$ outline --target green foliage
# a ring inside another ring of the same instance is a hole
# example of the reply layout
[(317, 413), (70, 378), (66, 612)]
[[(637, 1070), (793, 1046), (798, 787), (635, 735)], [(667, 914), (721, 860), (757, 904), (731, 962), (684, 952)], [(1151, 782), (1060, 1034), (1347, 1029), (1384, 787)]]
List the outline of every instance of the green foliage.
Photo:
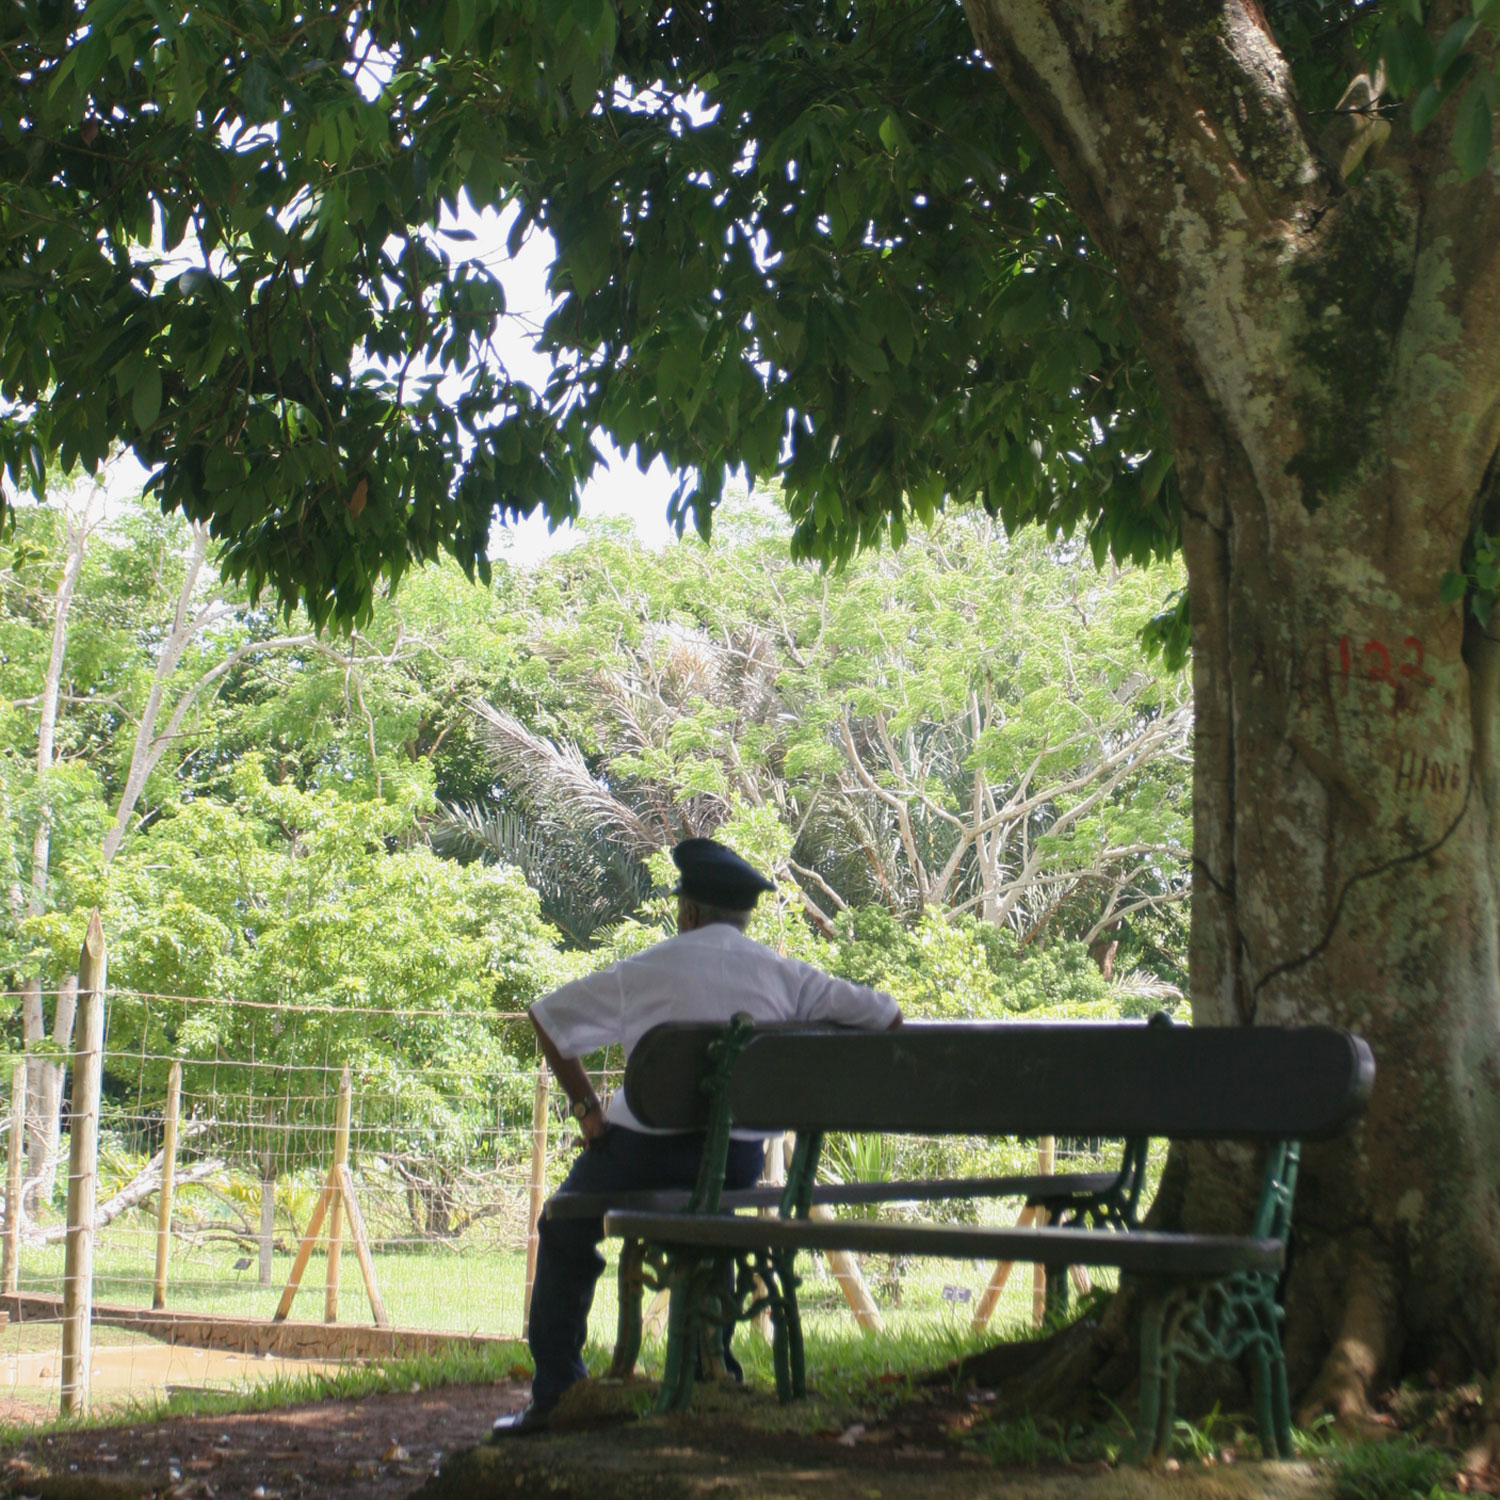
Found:
[[(1136, 564), (1174, 551), (1182, 503), (1158, 397), (1113, 268), (1094, 249), (1037, 142), (978, 54), (961, 7), (909, 0), (677, 11), (635, 1), (483, 0), (440, 6), (317, 3), (292, 11), (207, 0), (183, 14), (154, 0), (94, 0), (93, 5), (15, 8), (1, 28), (0, 171), (8, 187), (0, 246), (0, 467), (40, 496), (56, 463), (95, 470), (115, 443), (135, 449), (163, 506), (212, 523), (231, 574), (324, 622), (369, 622), (378, 586), (445, 551), (485, 578), (493, 515), (570, 518), (596, 462), (595, 433), (683, 474), (671, 513), (707, 533), (729, 471), (784, 483), (798, 555), (838, 562), (884, 537), (898, 542), (947, 505), (970, 505)], [(1311, 119), (1341, 109), (1417, 132), (1438, 126), (1462, 177), (1476, 177), (1491, 159), (1497, 96), (1495, 0), (1440, 21), (1418, 0), (1275, 0), (1267, 11)], [(512, 249), (538, 227), (555, 242), (554, 308), (540, 340), (555, 372), (541, 395), (509, 376), (493, 345), (507, 312), (502, 286), (459, 222), (461, 206), (506, 216)], [(1339, 104), (1360, 66), (1383, 69), (1385, 98)], [(1181, 615), (1160, 625), (1170, 656), (1186, 647)]]
[(1215, 1462), (1224, 1447), (1241, 1441), (1238, 1421), (1222, 1411), (1216, 1401), (1207, 1413), (1196, 1419), (1177, 1418), (1173, 1425), (1173, 1442), (1177, 1450), (1200, 1462)]
[(825, 926), (842, 906), (972, 911), (1027, 935), (1042, 920), (1057, 934), (1084, 933), (1108, 908), (1146, 914), (1185, 890), (1187, 685), (1180, 676), (1142, 660), (1137, 635), (1181, 575), (1171, 568), (1125, 570), (1105, 578), (1080, 567), (1077, 550), (1049, 548), (1033, 535), (1011, 538), (981, 518), (951, 517), (910, 537), (899, 557), (859, 557), (833, 578), (787, 560), (785, 521), (765, 496), (726, 507), (713, 542), (649, 551), (610, 528), (591, 528), (590, 543), (516, 579), (516, 596), (551, 698), (489, 721), (500, 807), (524, 811), (529, 829), (546, 829), (567, 868), (591, 868), (596, 861), (580, 831), (605, 834), (637, 858), (680, 837), (730, 827)]
[(832, 560), (930, 522), (946, 497), (981, 504), (1011, 529), (1032, 518), (1069, 536), (1087, 528), (1096, 552), (1141, 562), (1174, 546), (1179, 502), (1150, 387), (1117, 283), (1066, 206), (1036, 141), (978, 57), (962, 12), (913, 2), (714, 13), (624, 27), (614, 106), (568, 122), (521, 190), (526, 211), (549, 229), (559, 250), (552, 281), (561, 298), (542, 341), (557, 363), (552, 400), (576, 395), (615, 441), (687, 471), (672, 513), (706, 531), (727, 468), (744, 465), (753, 478), (778, 475), (788, 496), (798, 554)]
[[(9, 187), (0, 296), (0, 458), (14, 483), (42, 491), (51, 461), (95, 469), (116, 442), (135, 448), (163, 504), (212, 523), (230, 573), (323, 621), (368, 622), (376, 585), (445, 550), (483, 577), (492, 514), (570, 517), (595, 462), (594, 430), (689, 473), (672, 509), (706, 531), (728, 467), (784, 474), (803, 553), (828, 558), (931, 519), (946, 495), (1071, 535), (1087, 528), (1096, 550), (1140, 561), (1175, 545), (1178, 501), (1155, 404), (1114, 276), (1089, 245), (1029, 132), (979, 60), (960, 10), (905, 1), (844, 8), (713, 12), (693, 23), (632, 0), (580, 10), (566, 0), (413, 8), (380, 1), (283, 13), (210, 0), (185, 23), (150, 0), (99, 0), (86, 11), (16, 12), (0, 40), (9, 62), (0, 96), (0, 158)], [(490, 345), (506, 311), (502, 287), (453, 220), (461, 198), (480, 210), (514, 210), (512, 245), (540, 225), (555, 239), (557, 308), (542, 339), (558, 370), (544, 397), (509, 377)]]
[(1472, 14), (1455, 19), (1435, 42), (1427, 28), (1425, 8), (1420, 0), (1385, 0), (1378, 48), (1393, 94), (1411, 100), (1411, 128), (1420, 133), (1451, 105), (1450, 150), (1464, 179), (1475, 177), (1489, 162), (1495, 105), (1500, 99), (1500, 63), (1486, 68), (1500, 24), (1500, 10), (1489, 0), (1473, 0)]
[(1448, 571), (1441, 580), (1441, 596), (1446, 603), (1457, 603), (1467, 598), (1470, 610), (1481, 626), (1488, 626), (1500, 597), (1500, 538), (1477, 527), (1467, 545), (1460, 570)]
[[(217, 1062), (216, 1083), (254, 1118), (265, 1105), (264, 1090), (285, 1088), (273, 1065), (351, 1066), (370, 1140), (441, 1162), (461, 1162), (492, 1119), (497, 1096), (518, 1108), (530, 1090), (531, 1058), (512, 1051), (493, 1012), (513, 1014), (572, 973), (539, 915), (537, 900), (516, 871), (443, 861), (421, 846), (388, 850), (383, 840), (410, 827), (417, 804), (410, 798), (380, 806), (269, 783), (253, 755), (233, 773), (234, 804), (196, 799), (170, 812), (130, 844), (97, 892), (111, 948), (111, 1050), (152, 1056), (140, 1083), (158, 1098), (164, 1091), (166, 1058)], [(54, 973), (76, 958), (86, 907), (24, 923), (23, 936), (50, 949)], [(321, 1152), (325, 1122), (300, 1104), (292, 1123), (309, 1137), (293, 1148)], [(133, 998), (134, 993), (210, 997), (184, 1006)], [(401, 1138), (378, 1133), (383, 1109)]]
[[(162, 504), (214, 524), (229, 572), (322, 620), (367, 620), (376, 583), (449, 549), (470, 572), (488, 576), (487, 537), (494, 508), (568, 515), (594, 459), (586, 428), (507, 377), (488, 347), (505, 307), (502, 286), (451, 222), (460, 197), (493, 208), (511, 191), (514, 161), (570, 87), (595, 86), (616, 24), (609, 7), (558, 32), (495, 2), (439, 8), (376, 3), (292, 11), (213, 0), (186, 13), (145, 0), (98, 0), (94, 5), (14, 12), (0, 31), (8, 81), (0, 98), (0, 163), (9, 189), (0, 250), (0, 389), (11, 411), (0, 432), (0, 458), (14, 483), (42, 491), (49, 457), (95, 470), (115, 443), (127, 443), (150, 468)], [(531, 106), (509, 111), (498, 103), (509, 94)], [(463, 384), (459, 400), (441, 388), (448, 378)]]
[(1067, 940), (1019, 946), (1013, 932), (964, 917), (950, 922), (930, 911), (909, 928), (883, 908), (864, 908), (839, 915), (835, 941), (823, 959), (830, 972), (891, 992), (909, 1016), (928, 1018), (1001, 1018), (1047, 1008), (1062, 1014), (1083, 1012), (1108, 1000), (1111, 989), (1081, 943)]
[(1444, 1482), (1454, 1477), (1455, 1465), (1452, 1455), (1439, 1448), (1427, 1446), (1402, 1433), (1385, 1441), (1354, 1443), (1337, 1442), (1330, 1445), (1325, 1456), (1333, 1472), (1336, 1500), (1447, 1500), (1458, 1492)]
[[(59, 512), (28, 508), (0, 564), (0, 663), (6, 712), (0, 718), (0, 850), (13, 881), (30, 880), (33, 835), (46, 808), (53, 868), (39, 915), (0, 906), (0, 958), (12, 987), (33, 973), (50, 989), (74, 968), (89, 904), (101, 905), (111, 946), (111, 978), (117, 990), (206, 997), (208, 1003), (118, 1000), (111, 1017), (113, 1046), (146, 1045), (154, 1057), (334, 1068), (350, 1062), (366, 1102), (388, 1099), (427, 1160), (461, 1158), (475, 1129), (492, 1120), (496, 1099), (529, 1098), (530, 1028), (487, 1020), (497, 1010), (512, 1014), (571, 972), (517, 870), (444, 861), (423, 844), (438, 752), (458, 737), (446, 731), (476, 681), (503, 695), (512, 663), (504, 591), (475, 592), (453, 571), (428, 573), (407, 596), (417, 614), (405, 619), (388, 610), (346, 649), (333, 650), (295, 633), (273, 652), (270, 623), (240, 600), (195, 598), (180, 607), (212, 610), (213, 626), (192, 640), (169, 679), (153, 681), (184, 577), (185, 527), (128, 508), (91, 536), (70, 613), (57, 743), (66, 760), (42, 779), (34, 771), (39, 686), (55, 626), (53, 594), (68, 552)], [(199, 688), (166, 757), (146, 783), (112, 865), (101, 850), (148, 693), (158, 687), (170, 702)], [(253, 1112), (285, 1081), (272, 1072), (221, 1075)], [(166, 1061), (154, 1060), (137, 1085), (160, 1097)], [(282, 1016), (281, 1006), (322, 1008), (327, 1014)]]
[[(52, 598), (68, 549), (58, 512), (27, 507), (0, 562), (0, 795), (8, 799), (0, 855), (21, 875), (43, 805), (49, 809), (55, 875), (39, 916), (0, 907), (0, 965), (53, 986), (74, 968), (88, 906), (100, 904), (111, 946), (111, 1049), (148, 1054), (135, 1102), (161, 1097), (168, 1057), (214, 1066), (250, 1117), (272, 1106), (274, 1066), (354, 1069), (367, 1145), (406, 1149), (442, 1166), (462, 1162), (496, 1107), (528, 1107), (534, 1054), (525, 1022), (497, 1021), (573, 973), (637, 952), (671, 930), (669, 842), (686, 831), (715, 831), (779, 880), (751, 929), (768, 946), (890, 990), (912, 1016), (1117, 1013), (1125, 1001), (1076, 941), (1118, 887), (1095, 863), (1101, 848), (1151, 849), (1126, 880), (1168, 895), (1180, 879), (1187, 790), (1181, 761), (1145, 757), (1091, 806), (1081, 804), (1102, 752), (1181, 710), (1185, 684), (1141, 661), (1135, 632), (1178, 575), (1151, 569), (1102, 578), (1033, 538), (1014, 542), (980, 520), (949, 518), (913, 537), (900, 557), (859, 558), (836, 578), (787, 560), (785, 518), (760, 499), (727, 509), (715, 539), (653, 552), (606, 528), (593, 546), (473, 590), (454, 566), (426, 570), (337, 648), (314, 639), (295, 616), (284, 634), (240, 593), (199, 591), (184, 607), (215, 611), (162, 684), (154, 676), (180, 597), (191, 538), (183, 524), (128, 507), (91, 535), (69, 621), (58, 769), (39, 782), (34, 771), (38, 682), (51, 644)], [(486, 859), (442, 858), (435, 788), (469, 786), (494, 832), (530, 792), (490, 766), (469, 705), (481, 689), (512, 713), (536, 756), (544, 734), (579, 747), (574, 785), (626, 812), (645, 833), (633, 844), (612, 824), (565, 826), (532, 807)], [(983, 875), (960, 858), (945, 886), (934, 879), (957, 848), (951, 822), (1012, 794), (1029, 775), (1037, 797), (995, 867), (1031, 858), (1045, 879), (1020, 893), (1005, 920), (982, 916)], [(170, 751), (147, 780), (112, 862), (102, 852), (149, 692), (191, 696)], [(562, 954), (542, 896), (589, 898), (596, 885), (590, 847), (626, 871), (612, 922), (586, 932), (593, 950)], [(921, 876), (883, 792), (903, 803)], [(316, 1155), (322, 1115), (307, 1107), (303, 1143)], [(119, 1148), (137, 1156), (151, 1144), (131, 1135)]]
[(978, 1432), (974, 1443), (990, 1462), (1001, 1467), (1037, 1467), (1044, 1463), (1071, 1463), (1072, 1453), (1067, 1434), (1055, 1420), (1045, 1419), (1041, 1424), (1029, 1412), (1017, 1420), (985, 1423)]
[[(1380, 4), (1328, 3), (1324, 0), (1276, 0), (1266, 8), (1276, 36), (1291, 62), (1301, 102), (1313, 115), (1326, 117), (1339, 107), (1373, 120), (1397, 121), (1419, 134), (1440, 120), (1446, 123), (1447, 150), (1464, 180), (1477, 176), (1489, 163), (1495, 107), (1500, 100), (1500, 62), (1494, 46), (1500, 31), (1500, 9), (1490, 0), (1471, 0), (1467, 16), (1442, 11), (1446, 24), (1439, 29), (1439, 11), (1422, 0), (1380, 0)], [(1357, 60), (1365, 62), (1371, 76), (1384, 79), (1385, 98), (1342, 102)]]

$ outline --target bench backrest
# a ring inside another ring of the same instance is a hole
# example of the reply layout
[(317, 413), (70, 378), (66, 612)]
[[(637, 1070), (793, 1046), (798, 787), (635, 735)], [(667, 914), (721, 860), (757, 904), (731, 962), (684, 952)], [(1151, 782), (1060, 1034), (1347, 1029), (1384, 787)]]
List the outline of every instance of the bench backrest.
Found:
[[(1336, 1028), (1215, 1028), (1116, 1023), (1011, 1023), (913, 1023), (885, 1033), (799, 1025), (758, 1027), (746, 1042), (729, 1082), (729, 1107), (736, 1127), (777, 1130), (1244, 1139), (1316, 1139), (1335, 1135), (1363, 1111), (1373, 1082), (1374, 1061), (1364, 1040)], [(724, 1028), (696, 1023), (653, 1027), (637, 1044), (626, 1071), (625, 1091), (631, 1110), (644, 1125), (677, 1130), (703, 1129), (711, 1103), (702, 1086), (710, 1044)]]

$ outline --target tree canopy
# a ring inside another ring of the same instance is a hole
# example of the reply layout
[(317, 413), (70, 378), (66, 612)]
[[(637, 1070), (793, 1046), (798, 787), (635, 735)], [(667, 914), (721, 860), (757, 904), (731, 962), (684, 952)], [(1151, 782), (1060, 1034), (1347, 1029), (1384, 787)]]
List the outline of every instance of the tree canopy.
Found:
[[(784, 481), (803, 552), (828, 559), (933, 514), (947, 496), (981, 500), (1011, 523), (1035, 516), (1138, 558), (1173, 547), (1176, 504), (1148, 378), (1112, 274), (1065, 205), (1044, 156), (979, 59), (954, 5), (714, 7), (695, 22), (643, 6), (469, 4), (291, 8), (216, 0), (178, 18), (145, 0), (100, 0), (81, 14), (67, 6), (15, 13), (1, 44), (10, 66), (0, 92), (0, 148), (9, 185), (0, 224), (0, 390), (7, 404), (0, 454), (13, 481), (42, 489), (49, 460), (95, 468), (118, 442), (140, 454), (162, 503), (210, 524), (230, 570), (323, 621), (366, 618), (375, 582), (446, 550), (482, 574), (492, 515), (573, 515), (598, 431), (686, 473), (673, 512), (706, 530), (730, 465)], [(542, 340), (557, 369), (545, 393), (509, 378), (493, 342), (505, 311), (500, 277), (468, 250), (455, 210), (512, 210), (512, 245), (535, 224), (555, 239), (554, 308)]]
[[(42, 490), (50, 462), (95, 468), (116, 443), (141, 456), (163, 505), (210, 523), (231, 572), (326, 621), (366, 618), (375, 582), (449, 550), (468, 571), (485, 573), (492, 516), (573, 516), (599, 433), (682, 472), (673, 515), (707, 529), (730, 467), (785, 484), (802, 554), (834, 560), (955, 500), (1090, 537), (1097, 551), (1140, 560), (1176, 547), (1180, 501), (1155, 384), (1114, 269), (1082, 228), (1044, 150), (978, 53), (960, 7), (907, 0), (662, 9), (632, 0), (290, 6), (214, 0), (181, 13), (144, 0), (13, 8), (1, 34), (0, 161), (7, 184), (0, 221), (0, 457), (13, 482)], [(1488, 145), (1494, 74), (1474, 65), (1482, 5), (1432, 43), (1416, 4), (1282, 0), (1268, 11), (1308, 109), (1357, 135), (1406, 94), (1418, 125), (1449, 105), (1460, 168), (1474, 172)], [(556, 373), (543, 393), (511, 377), (494, 343), (506, 311), (502, 282), (454, 219), (463, 204), (512, 215), (511, 246), (537, 225), (555, 240), (554, 309), (541, 340)], [(1339, 103), (1350, 72), (1383, 56), (1387, 98)]]

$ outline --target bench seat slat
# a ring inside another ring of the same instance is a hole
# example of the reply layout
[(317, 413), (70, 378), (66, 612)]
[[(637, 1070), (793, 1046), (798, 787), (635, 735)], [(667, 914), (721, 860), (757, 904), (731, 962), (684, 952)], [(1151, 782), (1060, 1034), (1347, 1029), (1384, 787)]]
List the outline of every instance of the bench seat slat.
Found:
[(1050, 1265), (1113, 1266), (1125, 1271), (1168, 1276), (1218, 1276), (1237, 1271), (1280, 1272), (1286, 1253), (1281, 1241), (1244, 1236), (1211, 1236), (1145, 1231), (1114, 1233), (1077, 1229), (997, 1229), (942, 1225), (908, 1225), (860, 1220), (792, 1220), (749, 1218), (731, 1214), (695, 1215), (613, 1211), (605, 1216), (606, 1233), (660, 1244), (725, 1249), (767, 1248), (925, 1255), (956, 1259), (1009, 1260)]
[[(1117, 1180), (1114, 1173), (1061, 1174), (917, 1181), (830, 1183), (816, 1185), (811, 1202), (829, 1205), (853, 1205), (998, 1197), (1024, 1197), (1029, 1201), (1052, 1204), (1104, 1193)], [(543, 1209), (547, 1219), (596, 1218), (611, 1210), (673, 1213), (685, 1208), (691, 1195), (686, 1189), (669, 1189), (609, 1194), (563, 1193), (551, 1197)], [(767, 1186), (722, 1193), (722, 1209), (775, 1208), (781, 1201), (783, 1188)]]

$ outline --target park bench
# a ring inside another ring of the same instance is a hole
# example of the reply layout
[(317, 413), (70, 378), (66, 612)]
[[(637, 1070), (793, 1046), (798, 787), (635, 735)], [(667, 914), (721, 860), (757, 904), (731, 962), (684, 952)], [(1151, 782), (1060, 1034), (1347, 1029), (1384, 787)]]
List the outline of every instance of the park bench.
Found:
[[(603, 1212), (606, 1233), (624, 1239), (618, 1369), (638, 1351), (642, 1260), (654, 1251), (671, 1297), (659, 1411), (684, 1407), (694, 1382), (700, 1333), (770, 1311), (778, 1395), (785, 1401), (806, 1393), (795, 1262), (798, 1250), (885, 1253), (1042, 1264), (1054, 1306), (1066, 1297), (1068, 1266), (1113, 1267), (1137, 1280), (1142, 1300), (1140, 1453), (1165, 1452), (1172, 1430), (1177, 1363), (1250, 1356), (1260, 1434), (1267, 1455), (1290, 1456), (1290, 1418), (1276, 1291), (1286, 1260), (1300, 1142), (1335, 1136), (1363, 1111), (1373, 1080), (1373, 1060), (1363, 1040), (1333, 1028), (1191, 1028), (1162, 1024), (940, 1023), (873, 1032), (802, 1026), (755, 1027), (739, 1017), (727, 1027), (671, 1024), (652, 1029), (632, 1053), (624, 1084), (631, 1110), (647, 1126), (706, 1132), (702, 1172), (691, 1194), (635, 1194), (561, 1204), (559, 1212)], [(1124, 1142), (1114, 1173), (819, 1185), (815, 1175), (824, 1132), (1100, 1137)], [(1264, 1150), (1261, 1196), (1243, 1233), (1189, 1233), (1140, 1228), (1136, 1216), (1152, 1139), (1250, 1142)], [(1015, 1195), (1050, 1209), (1048, 1228), (1021, 1228), (811, 1218), (812, 1204), (928, 1201)], [(722, 1172), (731, 1128), (798, 1133), (785, 1188), (725, 1193)], [(776, 1217), (738, 1215), (775, 1201)]]

